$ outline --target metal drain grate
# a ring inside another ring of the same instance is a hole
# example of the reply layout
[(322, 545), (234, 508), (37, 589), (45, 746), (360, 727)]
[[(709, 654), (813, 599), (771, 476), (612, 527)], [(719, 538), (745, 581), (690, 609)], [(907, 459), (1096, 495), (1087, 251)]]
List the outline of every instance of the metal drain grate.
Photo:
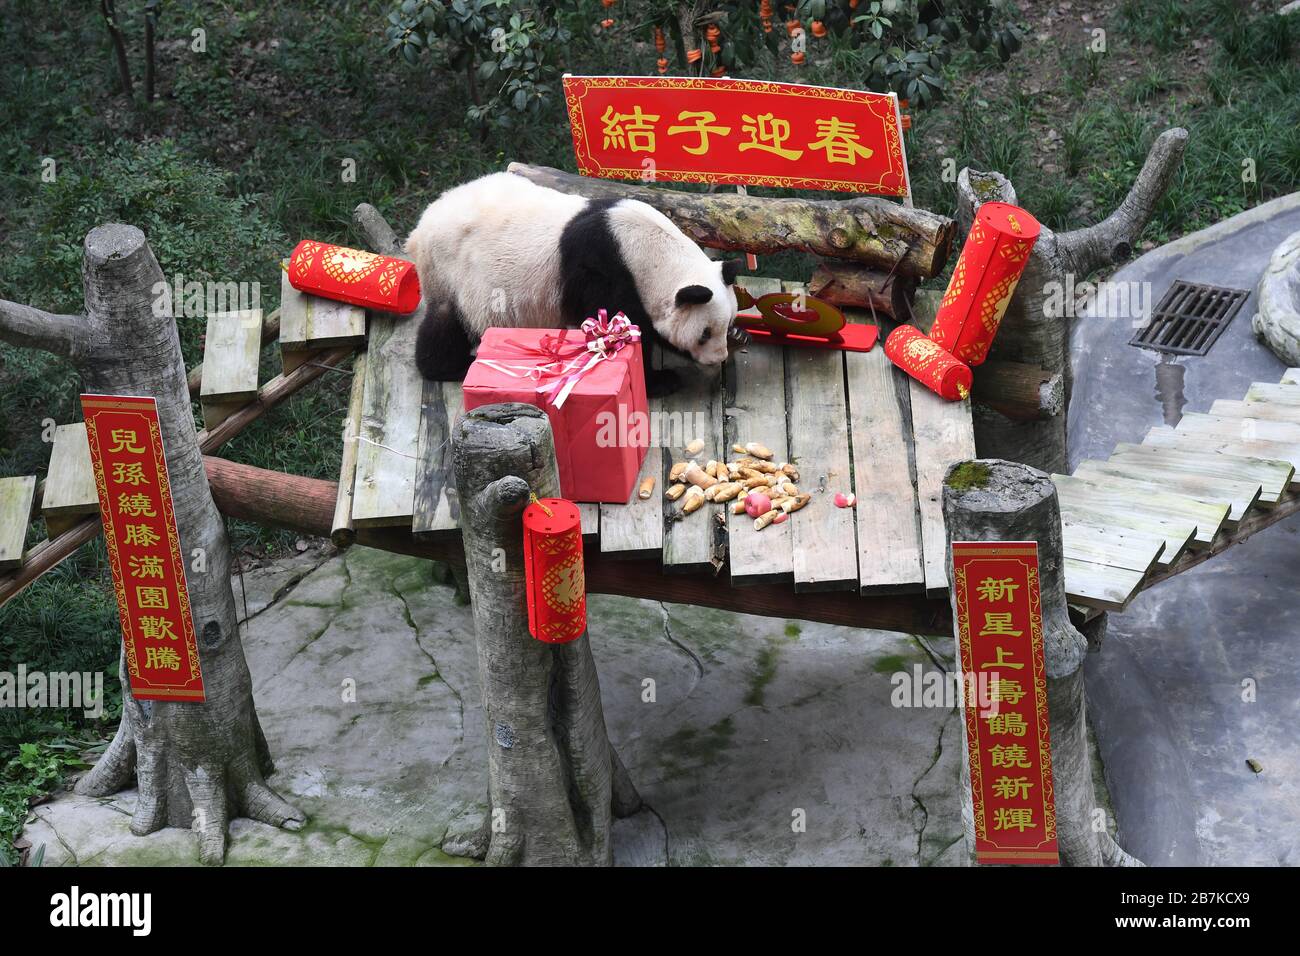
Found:
[(1211, 286), (1176, 280), (1156, 306), (1148, 323), (1136, 333), (1130, 341), (1131, 345), (1171, 354), (1204, 356), (1237, 313), (1248, 296), (1248, 291)]

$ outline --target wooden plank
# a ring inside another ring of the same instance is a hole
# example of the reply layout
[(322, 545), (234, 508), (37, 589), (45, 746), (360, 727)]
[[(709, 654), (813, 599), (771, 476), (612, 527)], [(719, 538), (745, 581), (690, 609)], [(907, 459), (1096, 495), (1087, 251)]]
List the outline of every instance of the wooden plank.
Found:
[(1282, 404), (1277, 405), (1266, 402), (1250, 402), (1230, 400), (1215, 400), (1211, 406), (1209, 414), (1222, 417), (1245, 418), (1294, 423), (1300, 423), (1300, 407)]
[(76, 524), (80, 517), (99, 514), (99, 502), (91, 464), (88, 441), (84, 421), (56, 427), (41, 507), (51, 539)]
[(1195, 533), (1195, 523), (1183, 520), (1174, 521), (1126, 511), (1111, 510), (1104, 507), (1092, 507), (1062, 494), (1058, 483), (1058, 495), (1062, 522), (1135, 532), (1160, 538), (1163, 547), (1156, 561), (1160, 565), (1169, 565), (1188, 548)]
[(1270, 481), (1285, 476), (1283, 489), (1300, 487), (1300, 477), (1295, 474), (1296, 463), (1300, 461), (1300, 443), (1224, 439), (1209, 435), (1201, 435), (1180, 431), (1163, 426), (1151, 428), (1143, 441), (1143, 445), (1222, 457), (1234, 463), (1249, 462), (1249, 466), (1241, 466), (1246, 474), (1259, 477), (1263, 488), (1267, 490), (1270, 486), (1265, 479), (1266, 474)]
[[(282, 273), (280, 339), (285, 374), (302, 364), (311, 352), (342, 345), (360, 343), (366, 339), (366, 311), (360, 307), (299, 292), (290, 285), (287, 271)], [(386, 317), (384, 321), (391, 322), (395, 320)]]
[(1069, 601), (1108, 610), (1121, 611), (1128, 605), (1143, 583), (1145, 575), (1141, 572), (1106, 566), (1067, 557), (1063, 561), (1066, 594)]
[[(888, 593), (921, 589), (925, 583), (918, 498), (913, 465), (909, 378), (889, 361), (880, 345), (865, 353), (845, 353), (854, 483), (860, 593)], [(864, 319), (861, 313), (849, 312), (850, 320)]]
[[(657, 557), (662, 553), (663, 537), (663, 448), (653, 444), (647, 452), (628, 502), (622, 505), (607, 503), (600, 504), (599, 511), (601, 552), (620, 557)], [(654, 486), (648, 499), (642, 500), (637, 496), (640, 483), (649, 476), (654, 476)], [(651, 399), (652, 412), (657, 405), (659, 399)]]
[(577, 503), (580, 516), (580, 525), (583, 537), (587, 539), (600, 534), (600, 506), (595, 503)]
[(1080, 503), (1087, 507), (1103, 509), (1109, 514), (1131, 514), (1159, 520), (1166, 519), (1172, 522), (1191, 522), (1195, 529), (1191, 543), (1192, 547), (1209, 547), (1230, 513), (1228, 503), (1211, 503), (1145, 482), (1102, 475), (1076, 476), (1052, 475), (1062, 505)]
[(1072, 513), (1062, 512), (1063, 552), (1065, 557), (1146, 573), (1153, 568), (1164, 549), (1164, 537), (1106, 524), (1095, 524)]
[(1135, 463), (1200, 476), (1211, 477), (1260, 485), (1260, 502), (1274, 505), (1288, 486), (1293, 470), (1289, 463), (1264, 461), (1250, 458), (1238, 458), (1201, 451), (1188, 451), (1173, 447), (1161, 447), (1120, 442), (1109, 460), (1118, 463)]
[(1181, 433), (1213, 437), (1226, 441), (1251, 442), (1259, 441), (1289, 444), (1300, 444), (1300, 421), (1293, 422), (1192, 413), (1183, 415), (1176, 429)]
[(1294, 385), (1300, 385), (1300, 368), (1288, 368), (1282, 377), (1281, 384)]
[(424, 383), (413, 360), (417, 323), (409, 318), (377, 315), (372, 325), (360, 431), (353, 513), (355, 527), (412, 526)]
[[(785, 362), (786, 414), (791, 461), (800, 469), (799, 490), (813, 494), (813, 501), (790, 517), (795, 591), (851, 590), (858, 584), (858, 552), (855, 531), (854, 509), (835, 508), (833, 499), (836, 491), (849, 491), (852, 485), (844, 354), (836, 350), (786, 349)], [(798, 283), (784, 283), (785, 291), (798, 292), (804, 287)]]
[[(761, 442), (774, 453), (774, 462), (789, 461), (786, 413), (785, 384), (785, 348), (753, 344), (745, 349), (734, 353), (726, 366), (725, 440), (728, 448), (735, 443)], [(745, 514), (735, 515), (727, 511), (728, 550), (731, 584), (735, 586), (790, 580), (793, 576), (793, 550), (792, 521), (770, 525), (761, 531), (755, 530), (754, 519)], [(756, 297), (771, 291), (782, 291), (779, 280), (747, 278), (737, 280)], [(731, 458), (733, 453), (726, 451), (722, 457)]]
[(359, 433), (367, 365), (367, 353), (363, 350), (354, 358), (349, 403), (343, 426), (340, 474), (334, 517), (331, 528), (331, 539), (337, 547), (346, 547), (355, 541), (355, 530), (352, 515), (352, 506), (355, 489), (356, 468), (359, 443), (356, 438)]
[(718, 527), (714, 518), (720, 507), (707, 502), (697, 511), (678, 520), (681, 505), (664, 498), (672, 463), (686, 459), (684, 448), (693, 439), (704, 441), (704, 447), (696, 457), (702, 465), (710, 459), (723, 459), (727, 457), (723, 439), (723, 411), (720, 379), (703, 374), (687, 358), (657, 347), (653, 360), (657, 369), (680, 369), (681, 386), (660, 399), (661, 418), (655, 425), (653, 441), (660, 446), (662, 471), (656, 493), (662, 509), (662, 562), (664, 571), (678, 573), (714, 572), (720, 567), (722, 556)]
[(459, 504), (456, 495), (451, 448), (451, 431), (463, 409), (462, 387), (460, 382), (426, 382), (422, 383), (421, 414), (412, 531), (417, 537), (458, 528)]
[(230, 311), (209, 314), (206, 328), (200, 400), (205, 428), (210, 430), (257, 396), (262, 322), (261, 309)]
[(1143, 484), (1146, 490), (1154, 492), (1170, 491), (1213, 504), (1228, 504), (1228, 512), (1224, 522), (1227, 527), (1235, 526), (1259, 498), (1260, 486), (1170, 471), (1157, 467), (1149, 467), (1132, 463), (1105, 462), (1089, 460), (1080, 463), (1075, 470), (1075, 476), (1090, 478), (1099, 476), (1126, 479)]
[(1257, 403), (1267, 403), (1294, 407), (1300, 405), (1300, 386), (1289, 384), (1253, 383), (1247, 393), (1245, 399), (1248, 404)]
[(26, 537), (31, 515), (36, 486), (36, 478), (32, 476), (0, 478), (0, 572), (21, 568)]
[(935, 596), (947, 590), (947, 542), (942, 510), (942, 486), (947, 470), (953, 463), (976, 457), (969, 400), (950, 403), (909, 377), (918, 500), (920, 511), (923, 555), (927, 595)]

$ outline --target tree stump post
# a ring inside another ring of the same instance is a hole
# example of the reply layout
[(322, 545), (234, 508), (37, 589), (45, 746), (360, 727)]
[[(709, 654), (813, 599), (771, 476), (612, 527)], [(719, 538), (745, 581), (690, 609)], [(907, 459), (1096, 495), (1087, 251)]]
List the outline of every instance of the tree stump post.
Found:
[[(944, 481), (943, 506), (949, 547), (953, 541), (1037, 541), (1058, 844), (1062, 863), (1069, 866), (1141, 865), (1116, 845), (1108, 831), (1093, 828), (1098, 804), (1093, 786), (1085, 706), (1083, 663), (1088, 647), (1084, 636), (1071, 625), (1065, 594), (1059, 509), (1055, 488), (1049, 476), (1025, 464), (995, 459), (982, 459), (953, 465)], [(963, 821), (969, 854), (974, 857), (974, 820), (965, 724), (963, 719), (961, 796)], [(954, 622), (957, 618), (956, 592), (950, 591)], [(963, 481), (953, 483), (955, 470), (962, 469)]]
[(275, 794), (264, 781), (274, 767), (253, 704), (251, 679), (240, 641), (235, 602), (230, 580), (231, 558), (224, 523), (212, 499), (198, 442), (176, 324), (169, 310), (155, 309), (155, 285), (165, 278), (142, 232), (133, 226), (114, 224), (97, 227), (86, 237), (83, 270), (86, 316), (62, 316), (0, 301), (0, 337), (17, 345), (42, 348), (73, 360), (88, 392), (152, 396), (157, 402), (180, 541), (187, 560), (186, 576), (207, 698), (205, 703), (135, 701), (122, 660), (123, 718), (109, 749), (75, 788), (81, 795), (108, 796), (128, 786), (135, 777), (139, 792), (131, 828), (139, 836), (171, 826), (198, 830), (200, 860), (211, 865), (224, 860), (229, 817), (242, 815), (288, 829), (300, 829), (306, 816)]
[[(1157, 138), (1128, 195), (1109, 217), (1096, 225), (1060, 234), (1043, 225), (1029, 262), (1004, 315), (989, 359), (1027, 364), (1041, 370), (1049, 388), (1065, 391), (1060, 413), (1027, 420), (1012, 417), (976, 400), (973, 410), (977, 453), (984, 457), (1021, 461), (1050, 473), (1067, 471), (1066, 433), (1071, 381), (1069, 346), (1074, 302), (1064, 302), (1067, 276), (1080, 283), (1097, 268), (1127, 260), (1178, 169), (1189, 136), (1184, 128), (1168, 129)], [(958, 225), (968, 232), (980, 205), (988, 201), (1018, 203), (1012, 183), (998, 172), (976, 172), (964, 167), (958, 175)], [(981, 372), (975, 368), (977, 392)]]
[(540, 499), (560, 494), (551, 428), (545, 414), (529, 404), (497, 404), (471, 410), (453, 428), (453, 456), (471, 601), (476, 630), (480, 680), (488, 734), (489, 766), (489, 805), (486, 861), (498, 865), (610, 865), (612, 861), (611, 827), (613, 815), (625, 816), (640, 808), (639, 798), (607, 736), (596, 669), (587, 634), (568, 644), (552, 645), (534, 639), (528, 631), (524, 570), (522, 513), (533, 493)]

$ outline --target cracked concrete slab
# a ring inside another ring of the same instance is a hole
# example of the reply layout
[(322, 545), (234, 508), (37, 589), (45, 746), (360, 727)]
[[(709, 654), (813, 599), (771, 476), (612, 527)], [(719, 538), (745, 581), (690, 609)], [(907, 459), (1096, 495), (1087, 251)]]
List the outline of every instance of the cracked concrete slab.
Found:
[[(935, 666), (922, 645), (906, 635), (763, 618), (593, 594), (588, 613), (609, 732), (649, 808), (614, 826), (617, 865), (772, 864), (912, 865), (959, 862), (958, 733), (953, 710), (891, 707), (892, 675)], [(479, 700), (472, 618), (447, 585), (435, 583), (429, 562), (357, 548), (327, 560), (306, 558), (245, 573), (252, 615), (243, 634), (259, 715), (278, 766), (270, 782), (311, 816), (308, 827), (295, 834), (243, 819), (232, 825), (228, 863), (236, 865), (464, 865), (440, 849), (447, 833), (465, 834), (486, 794), (486, 733)], [(141, 839), (128, 832), (136, 795), (132, 790), (105, 801), (64, 794), (38, 808), (24, 836), (45, 847), (45, 865), (195, 864), (197, 848), (190, 832), (170, 829)]]

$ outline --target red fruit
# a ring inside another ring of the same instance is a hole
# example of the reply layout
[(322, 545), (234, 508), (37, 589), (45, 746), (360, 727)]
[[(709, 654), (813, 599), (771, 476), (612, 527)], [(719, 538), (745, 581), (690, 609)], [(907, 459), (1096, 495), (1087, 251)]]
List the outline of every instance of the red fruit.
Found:
[(756, 518), (766, 513), (771, 510), (772, 506), (770, 497), (766, 493), (756, 490), (749, 493), (745, 499), (745, 509), (748, 516)]

